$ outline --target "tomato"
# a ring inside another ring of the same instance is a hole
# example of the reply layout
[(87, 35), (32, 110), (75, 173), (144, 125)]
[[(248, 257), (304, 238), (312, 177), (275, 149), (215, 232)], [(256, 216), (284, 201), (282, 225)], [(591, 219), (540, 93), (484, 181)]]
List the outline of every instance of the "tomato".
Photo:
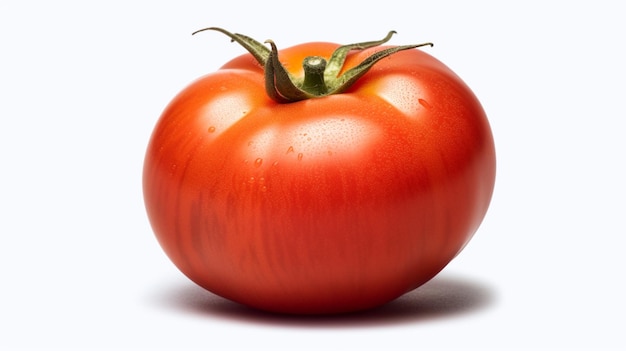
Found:
[[(463, 249), (478, 228), (487, 212), (495, 182), (495, 152), (491, 129), (481, 104), (465, 83), (444, 64), (415, 46), (399, 47), (379, 45), (389, 39), (346, 46), (329, 43), (307, 43), (280, 50), (270, 41), (271, 49), (247, 37), (221, 30), (250, 51), (190, 84), (171, 101), (156, 124), (145, 155), (143, 186), (146, 210), (156, 238), (171, 261), (193, 282), (220, 296), (258, 309), (283, 313), (315, 314), (357, 311), (381, 305), (415, 289), (435, 276)], [(320, 63), (326, 75), (315, 74), (305, 79), (302, 63), (309, 55), (314, 66)], [(336, 49), (343, 48), (339, 59), (331, 58)], [(371, 65), (361, 72), (363, 61)], [(345, 74), (358, 76), (347, 80)]]

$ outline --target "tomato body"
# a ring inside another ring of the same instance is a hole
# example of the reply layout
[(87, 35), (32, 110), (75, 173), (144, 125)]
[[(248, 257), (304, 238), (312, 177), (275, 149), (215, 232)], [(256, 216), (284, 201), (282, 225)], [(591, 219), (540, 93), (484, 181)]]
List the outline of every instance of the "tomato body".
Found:
[[(170, 259), (192, 281), (218, 295), (259, 309), (287, 313), (334, 313), (361, 310), (383, 304), (423, 284), (443, 269), (463, 248), (479, 226), (487, 210), (495, 181), (495, 150), (489, 125), (481, 104), (461, 79), (441, 62), (419, 50), (407, 50), (381, 60), (345, 93), (285, 104), (276, 103), (266, 95), (263, 70), (249, 54), (243, 55), (189, 85), (168, 105), (156, 125), (146, 153), (143, 182), (146, 208), (155, 236)], [(327, 43), (308, 43), (280, 51), (280, 60), (293, 75), (302, 75), (301, 63), (306, 55), (329, 56), (338, 45)], [(350, 53), (345, 64), (348, 69), (379, 48)]]

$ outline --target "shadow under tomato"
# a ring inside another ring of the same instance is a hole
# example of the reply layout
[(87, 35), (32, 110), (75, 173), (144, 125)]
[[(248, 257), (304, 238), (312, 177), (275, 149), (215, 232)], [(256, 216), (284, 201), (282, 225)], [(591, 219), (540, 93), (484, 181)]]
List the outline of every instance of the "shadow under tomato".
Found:
[(309, 316), (275, 314), (258, 310), (236, 303), (213, 294), (190, 282), (183, 286), (179, 286), (163, 292), (156, 300), (159, 305), (178, 310), (184, 313), (192, 313), (214, 318), (221, 318), (251, 323), (272, 324), (291, 327), (354, 327), (377, 326), (390, 324), (413, 323), (439, 319), (452, 318), (478, 311), (487, 307), (494, 301), (494, 295), (489, 288), (479, 283), (462, 278), (445, 276), (438, 276), (422, 286), (385, 305), (366, 311), (335, 315)]

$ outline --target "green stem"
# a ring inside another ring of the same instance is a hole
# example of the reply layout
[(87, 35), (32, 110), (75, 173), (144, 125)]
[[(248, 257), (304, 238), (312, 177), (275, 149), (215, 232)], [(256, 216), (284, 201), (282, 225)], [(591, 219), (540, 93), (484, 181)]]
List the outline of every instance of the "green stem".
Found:
[(247, 36), (236, 33), (231, 33), (223, 29), (215, 27), (209, 27), (197, 31), (192, 34), (208, 30), (218, 31), (226, 35), (249, 51), (265, 70), (266, 91), (269, 97), (280, 103), (287, 103), (341, 93), (345, 91), (361, 77), (367, 73), (372, 66), (384, 58), (388, 57), (400, 51), (413, 49), (424, 46), (432, 46), (432, 43), (428, 43), (390, 47), (374, 52), (360, 63), (341, 74), (348, 53), (353, 50), (362, 50), (379, 46), (387, 42), (396, 32), (391, 30), (383, 39), (352, 44), (344, 45), (337, 48), (328, 61), (320, 56), (309, 56), (303, 61), (304, 79), (298, 79), (292, 76), (281, 63), (278, 57), (278, 50), (273, 41), (267, 40), (264, 44), (270, 44), (270, 48)]
[(304, 74), (304, 78), (301, 89), (310, 93), (315, 96), (322, 96), (327, 94), (328, 90), (324, 77), (324, 73), (328, 62), (323, 57), (317, 56), (311, 56), (305, 58), (303, 62)]

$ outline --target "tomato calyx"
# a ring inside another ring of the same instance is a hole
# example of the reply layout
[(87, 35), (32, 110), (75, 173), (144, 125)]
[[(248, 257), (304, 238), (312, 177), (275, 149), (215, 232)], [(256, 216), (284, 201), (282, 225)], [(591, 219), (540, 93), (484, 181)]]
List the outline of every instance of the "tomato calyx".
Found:
[(400, 51), (412, 49), (424, 46), (433, 46), (433, 43), (426, 43), (391, 47), (375, 52), (356, 66), (341, 74), (348, 53), (353, 50), (361, 50), (382, 45), (390, 40), (395, 31), (390, 31), (384, 39), (344, 45), (337, 48), (328, 60), (320, 56), (309, 56), (303, 60), (304, 77), (295, 77), (285, 69), (279, 59), (277, 45), (271, 40), (267, 40), (264, 44), (269, 44), (270, 48), (263, 44), (245, 35), (230, 32), (218, 27), (208, 27), (197, 31), (192, 34), (208, 30), (218, 31), (226, 35), (243, 47), (264, 67), (266, 91), (269, 97), (280, 103), (288, 103), (340, 93), (344, 92), (373, 67), (380, 60)]

